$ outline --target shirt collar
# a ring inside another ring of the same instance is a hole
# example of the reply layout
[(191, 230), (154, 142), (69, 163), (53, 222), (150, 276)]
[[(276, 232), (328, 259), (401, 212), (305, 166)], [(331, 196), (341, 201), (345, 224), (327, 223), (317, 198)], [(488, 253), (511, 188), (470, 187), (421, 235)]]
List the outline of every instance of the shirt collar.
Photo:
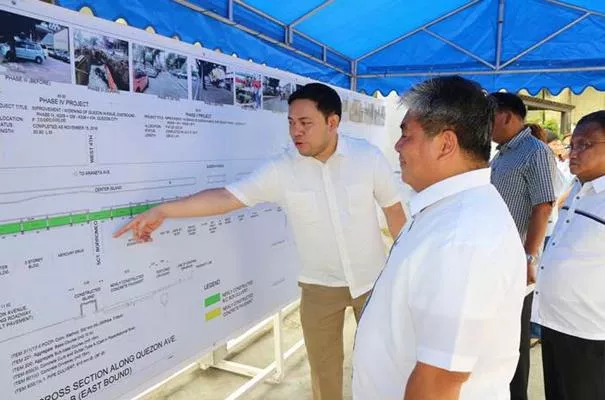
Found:
[(410, 202), (410, 210), (413, 217), (426, 208), (445, 198), (455, 195), (463, 191), (477, 187), (490, 184), (490, 168), (483, 168), (454, 176), (441, 181), (434, 184), (413, 196)]
[[(349, 155), (350, 151), (348, 143), (345, 136), (338, 134), (338, 138), (337, 145), (335, 152), (332, 156), (337, 155), (345, 157)], [(306, 160), (309, 159), (309, 156), (304, 156), (300, 154), (296, 148), (293, 145), (290, 149), (290, 152), (297, 158)]]
[(497, 150), (511, 150), (517, 148), (522, 141), (527, 138), (531, 136), (531, 129), (528, 127), (521, 131), (514, 137), (506, 143), (497, 146)]
[(591, 185), (594, 191), (598, 194), (602, 192), (605, 192), (605, 175), (600, 177), (593, 180), (594, 181), (589, 182)]

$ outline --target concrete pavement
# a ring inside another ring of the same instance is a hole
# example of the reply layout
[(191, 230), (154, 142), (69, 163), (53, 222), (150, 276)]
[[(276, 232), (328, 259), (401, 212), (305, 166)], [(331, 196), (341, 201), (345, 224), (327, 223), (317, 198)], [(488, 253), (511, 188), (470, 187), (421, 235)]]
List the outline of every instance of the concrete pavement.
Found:
[(0, 64), (0, 69), (4, 70), (4, 73), (36, 79), (45, 80), (56, 82), (71, 83), (71, 68), (69, 63), (49, 57), (39, 65), (35, 61), (22, 60), (20, 59), (16, 61), (6, 62)]

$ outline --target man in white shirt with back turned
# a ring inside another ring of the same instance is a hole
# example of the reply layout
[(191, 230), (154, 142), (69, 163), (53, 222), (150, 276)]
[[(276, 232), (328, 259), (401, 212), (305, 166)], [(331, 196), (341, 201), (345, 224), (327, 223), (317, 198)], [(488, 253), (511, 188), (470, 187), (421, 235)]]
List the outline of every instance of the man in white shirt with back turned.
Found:
[(542, 354), (546, 400), (605, 400), (605, 167), (605, 109), (585, 116), (578, 123), (570, 141), (570, 170), (577, 177), (564, 205), (561, 210), (556, 227), (539, 264), (538, 277), (534, 298), (532, 320), (542, 325)]
[(362, 140), (339, 135), (337, 131), (341, 116), (341, 101), (336, 91), (323, 84), (311, 83), (296, 91), (288, 100), (290, 134), (296, 149), (273, 159), (242, 180), (223, 188), (206, 190), (182, 200), (163, 204), (144, 213), (116, 232), (116, 237), (131, 229), (136, 241), (149, 241), (151, 232), (159, 227), (165, 218), (206, 216), (224, 213), (240, 208), (264, 202), (274, 202), (284, 207), (291, 223), (302, 265), (298, 283), (302, 289), (300, 310), (302, 327), (310, 366), (314, 400), (337, 400), (342, 398), (343, 372), (343, 332), (345, 309), (351, 305), (357, 318), (386, 258), (376, 211), (376, 203), (382, 208), (391, 234), (395, 237), (399, 232), (405, 220), (398, 187), (386, 159), (377, 148)]
[(495, 105), (476, 83), (456, 76), (435, 78), (417, 85), (402, 98), (408, 110), (401, 124), (402, 135), (396, 145), (400, 158), (402, 177), (417, 193), (410, 201), (411, 217), (393, 246), (388, 260), (364, 309), (357, 331), (353, 361), (353, 400), (506, 400), (510, 398), (509, 383), (514, 373), (518, 358), (520, 318), (526, 283), (526, 262), (524, 250), (513, 220), (504, 201), (490, 181), (489, 158)]

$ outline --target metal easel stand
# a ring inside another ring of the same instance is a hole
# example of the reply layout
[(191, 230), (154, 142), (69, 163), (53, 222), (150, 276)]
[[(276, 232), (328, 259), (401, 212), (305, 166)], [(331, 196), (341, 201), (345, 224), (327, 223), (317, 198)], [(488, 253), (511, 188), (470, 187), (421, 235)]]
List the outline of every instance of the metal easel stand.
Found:
[[(241, 336), (217, 348), (203, 360), (199, 362), (199, 367), (203, 369), (214, 368), (251, 378), (251, 379), (228, 396), (225, 400), (237, 400), (249, 392), (261, 382), (279, 384), (284, 376), (284, 362), (304, 346), (304, 340), (300, 340), (290, 348), (284, 351), (283, 336), (282, 331), (283, 317), (295, 311), (299, 306), (299, 301), (296, 301), (255, 326)], [(246, 364), (225, 360), (228, 355), (246, 346), (269, 331), (273, 330), (274, 348), (274, 361), (264, 368), (259, 368)]]

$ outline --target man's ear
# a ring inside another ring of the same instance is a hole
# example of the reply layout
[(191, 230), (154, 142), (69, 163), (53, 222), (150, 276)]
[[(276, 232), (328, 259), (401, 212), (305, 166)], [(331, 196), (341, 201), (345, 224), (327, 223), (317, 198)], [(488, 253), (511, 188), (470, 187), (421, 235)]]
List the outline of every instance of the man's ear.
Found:
[(439, 155), (438, 159), (446, 159), (450, 158), (455, 155), (459, 147), (458, 138), (454, 130), (449, 129), (445, 129), (440, 135), (440, 142)]
[(506, 111), (505, 114), (504, 124), (505, 123), (507, 126), (510, 122), (511, 123), (513, 115), (511, 112)]
[(340, 118), (339, 116), (335, 114), (331, 114), (328, 118), (327, 123), (330, 130), (335, 130), (337, 129), (340, 122)]

